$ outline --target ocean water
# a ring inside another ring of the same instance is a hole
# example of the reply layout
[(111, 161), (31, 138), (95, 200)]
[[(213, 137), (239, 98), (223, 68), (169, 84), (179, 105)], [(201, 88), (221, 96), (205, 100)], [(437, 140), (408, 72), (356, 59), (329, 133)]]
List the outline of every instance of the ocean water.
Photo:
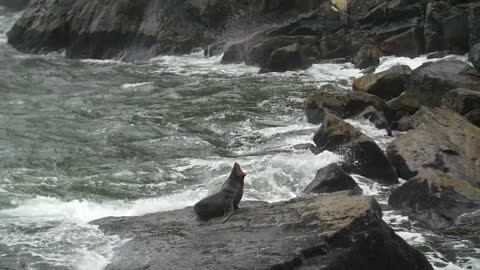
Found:
[[(350, 64), (333, 64), (315, 65), (308, 70), (278, 74), (257, 74), (258, 68), (242, 65), (220, 65), (220, 57), (205, 58), (200, 54), (158, 57), (147, 61), (128, 63), (112, 61), (66, 59), (61, 53), (40, 56), (18, 53), (7, 45), (5, 34), (18, 15), (0, 9), (0, 269), (63, 269), (102, 270), (114, 254), (115, 248), (129, 240), (106, 235), (87, 222), (103, 217), (139, 215), (189, 206), (217, 188), (226, 178), (234, 162), (239, 162), (247, 173), (244, 200), (280, 201), (296, 197), (314, 177), (317, 170), (331, 163), (340, 161), (343, 157), (327, 152), (315, 156), (307, 150), (295, 150), (294, 145), (312, 142), (313, 134), (319, 125), (307, 124), (302, 108), (304, 98), (319, 90), (342, 89), (349, 92), (353, 80), (362, 74)], [(425, 228), (420, 224), (385, 207), (384, 218), (403, 238), (426, 254), (437, 269), (480, 269), (479, 246), (463, 239), (447, 238)], [(385, 206), (391, 187), (383, 186), (360, 176), (354, 176), (367, 195), (375, 196)], [(349, 119), (351, 123), (373, 138), (384, 148), (392, 138), (368, 122)], [(389, 57), (382, 59), (380, 71), (400, 63), (416, 68), (428, 60), (424, 56), (414, 59)]]

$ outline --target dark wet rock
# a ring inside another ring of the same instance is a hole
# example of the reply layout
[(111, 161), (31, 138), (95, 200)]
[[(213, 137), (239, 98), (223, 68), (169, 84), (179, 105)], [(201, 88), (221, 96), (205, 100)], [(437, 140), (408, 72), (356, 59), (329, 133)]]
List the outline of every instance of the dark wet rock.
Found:
[(92, 222), (109, 235), (113, 234), (133, 239), (118, 248), (107, 270), (162, 269), (323, 269), (428, 270), (433, 269), (424, 256), (410, 246), (390, 228), (383, 221), (380, 207), (374, 199), (360, 196), (349, 196), (345, 191), (331, 194), (309, 195), (284, 202), (243, 206), (225, 224), (216, 219), (206, 222), (199, 222), (191, 218), (192, 212), (191, 208), (151, 214), (139, 217), (120, 217), (106, 218)]
[(397, 121), (392, 122), (392, 126), (391, 124), (392, 129), (402, 131), (407, 131), (413, 129), (413, 127), (411, 117), (410, 115), (405, 115)]
[(469, 21), (470, 41), (470, 46), (472, 47), (480, 43), (480, 4), (477, 0), (477, 2), (472, 2), (469, 6), (468, 10), (469, 16)]
[(399, 188), (394, 190), (389, 198), (389, 205), (397, 209), (401, 209), (408, 214), (412, 215), (419, 220), (434, 228), (445, 228), (453, 225), (456, 219), (463, 214), (478, 210), (480, 206), (480, 190), (468, 182), (453, 177), (440, 171), (426, 169), (407, 182)]
[(460, 115), (448, 110), (439, 108), (431, 109), (424, 107), (412, 117), (412, 122), (414, 129), (405, 134), (398, 136), (387, 148), (387, 155), (397, 169), (400, 177), (404, 179), (409, 179), (413, 177), (424, 168), (432, 168), (449, 174), (456, 178), (468, 180), (473, 184), (477, 179), (480, 180), (480, 168), (476, 162), (480, 162), (480, 129), (468, 122)]
[(355, 80), (353, 84), (353, 90), (365, 92), (383, 98), (381, 99), (389, 100), (396, 97), (400, 96), (404, 92), (406, 88), (406, 84), (412, 71), (409, 66), (399, 65), (391, 68), (385, 71), (376, 74), (372, 74), (366, 75)]
[(294, 61), (290, 66), (294, 69), (299, 69), (299, 67), (307, 68), (311, 65), (311, 61), (307, 60), (309, 56), (315, 59), (320, 59), (320, 44), (321, 40), (317, 37), (313, 36), (279, 36), (266, 39), (248, 48), (246, 59), (246, 63), (250, 65), (255, 65), (265, 69), (274, 68), (277, 66), (282, 66), (287, 67), (290, 63), (284, 63), (280, 65), (282, 61)]
[(454, 53), (461, 54), (468, 52), (469, 44), (469, 17), (468, 13), (469, 7), (460, 5), (453, 5), (447, 1), (430, 1), (427, 5), (425, 22), (424, 27), (426, 49), (428, 52), (445, 50), (449, 50)]
[(305, 188), (304, 193), (331, 193), (341, 191), (351, 191), (351, 194), (357, 195), (361, 195), (363, 191), (362, 190), (351, 176), (344, 171), (341, 166), (335, 164), (331, 164), (326, 167), (319, 170), (316, 175), (314, 180)]
[(102, 1), (76, 0), (40, 0), (32, 2), (8, 33), (8, 42), (19, 50), (24, 52), (43, 53), (52, 51), (65, 50), (68, 57), (77, 58), (115, 58), (127, 60), (145, 59), (160, 54), (181, 54), (190, 53), (193, 48), (206, 46), (211, 40), (209, 31), (224, 20), (226, 15), (209, 13), (210, 11), (223, 5), (217, 1), (207, 8), (196, 2), (180, 4), (176, 1), (170, 0), (127, 0), (123, 1), (109, 0)]
[(459, 237), (463, 239), (467, 239), (475, 241), (480, 243), (480, 211), (475, 211), (475, 212), (463, 215), (456, 220), (455, 224), (447, 229), (443, 230), (443, 233)]
[(207, 47), (204, 48), (204, 56), (207, 57), (211, 57), (219, 55), (223, 53), (225, 44), (222, 42), (218, 42), (220, 43), (215, 43), (207, 46)]
[(360, 118), (361, 117), (368, 120), (375, 125), (376, 128), (381, 129), (386, 129), (388, 135), (392, 137), (392, 132), (389, 124), (384, 114), (373, 107), (369, 106), (360, 114)]
[(480, 43), (478, 44), (476, 44), (470, 51), (468, 55), (468, 59), (477, 70), (478, 71), (480, 72)]
[(325, 92), (321, 92), (311, 96), (305, 100), (304, 107), (308, 122), (317, 124), (322, 122), (326, 114), (330, 113), (342, 118), (347, 118), (356, 116), (362, 112), (368, 107), (371, 106), (385, 114), (388, 119), (389, 115), (388, 107), (382, 99), (376, 96), (361, 92), (341, 92), (335, 93)]
[(327, 114), (324, 119), (321, 128), (315, 134), (313, 139), (319, 153), (326, 150), (341, 154), (344, 158), (342, 168), (349, 173), (353, 173), (361, 175), (381, 183), (388, 184), (399, 183), (395, 169), (384, 153), (373, 140), (358, 130), (348, 123), (337, 117), (331, 114)]
[(412, 118), (414, 129), (396, 138), (387, 148), (387, 155), (397, 169), (399, 176), (405, 179), (411, 179), (401, 187), (393, 192), (388, 203), (395, 208), (402, 209), (412, 213), (416, 217), (434, 227), (444, 227), (452, 224), (459, 215), (478, 209), (480, 203), (480, 129), (465, 120), (462, 116), (449, 110), (437, 108), (433, 109), (423, 107)]
[(440, 106), (442, 97), (451, 90), (458, 88), (465, 88), (477, 91), (480, 91), (480, 76), (471, 71), (471, 67), (463, 61), (451, 59), (447, 59), (434, 62), (426, 63), (412, 72), (410, 79), (407, 84), (407, 90), (399, 97), (388, 102), (389, 107), (394, 111), (404, 111), (412, 114), (422, 106), (435, 107)]
[(30, 1), (31, 0), (0, 0), (0, 5), (12, 10), (20, 10), (26, 7)]
[(360, 48), (360, 49), (357, 54), (353, 59), (353, 61), (352, 61), (356, 68), (361, 69), (365, 69), (371, 67), (375, 67), (379, 65), (382, 54), (378, 45), (367, 44)]
[(477, 126), (478, 127), (480, 127), (480, 109), (475, 109), (466, 114), (465, 117), (469, 122)]
[(452, 90), (445, 94), (441, 102), (442, 107), (449, 109), (458, 113), (462, 115), (465, 115), (471, 111), (475, 109), (480, 109), (480, 91), (474, 91), (467, 89), (460, 88)]
[(294, 44), (280, 48), (272, 52), (269, 58), (266, 62), (261, 68), (261, 73), (268, 72), (283, 72), (291, 70), (303, 70), (308, 68), (313, 64), (312, 60), (308, 56), (307, 48), (302, 47), (300, 44), (296, 43)]
[(319, 64), (343, 64), (348, 62), (349, 60), (346, 58), (335, 58), (331, 59), (325, 59), (320, 61)]
[(407, 31), (384, 40), (381, 46), (381, 50), (386, 54), (399, 56), (414, 57), (418, 56), (424, 52), (423, 35), (422, 31), (420, 29), (415, 27)]
[(222, 65), (223, 64), (233, 64), (240, 63), (244, 62), (246, 57), (245, 46), (246, 46), (244, 41), (240, 41), (233, 43), (225, 45), (224, 54), (221, 60)]
[(448, 55), (449, 55), (449, 51), (443, 50), (445, 51), (440, 51), (434, 52), (427, 54), (427, 59), (432, 59), (443, 58)]

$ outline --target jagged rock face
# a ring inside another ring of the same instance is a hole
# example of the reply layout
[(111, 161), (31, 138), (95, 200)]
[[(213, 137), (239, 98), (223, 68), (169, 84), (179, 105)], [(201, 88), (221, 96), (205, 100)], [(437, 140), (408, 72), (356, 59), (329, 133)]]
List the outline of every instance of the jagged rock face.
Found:
[(432, 268), (422, 254), (411, 247), (382, 221), (380, 207), (373, 199), (366, 197), (349, 196), (345, 193), (334, 193), (319, 196), (311, 195), (284, 202), (269, 204), (255, 204), (241, 208), (225, 223), (221, 223), (221, 218), (205, 222), (199, 222), (192, 218), (191, 208), (147, 215), (142, 217), (114, 218), (101, 219), (93, 222), (108, 234), (116, 234), (132, 239), (117, 250), (112, 262), (106, 269), (126, 270), (141, 269), (311, 269), (340, 269), (401, 270), (405, 269), (420, 270), (431, 270)]
[(362, 91), (382, 98), (388, 100), (399, 96), (405, 91), (406, 85), (412, 71), (408, 66), (398, 65), (400, 66), (395, 66), (385, 71), (376, 74), (372, 74), (366, 75), (355, 80), (353, 84), (353, 91)]
[(407, 210), (411, 212), (420, 219), (435, 227), (444, 227), (452, 224), (458, 216), (464, 213), (473, 211), (480, 206), (480, 129), (467, 121), (460, 115), (445, 109), (429, 109), (424, 107), (412, 117), (413, 130), (396, 138), (387, 148), (387, 155), (397, 169), (399, 176), (405, 179), (411, 179), (401, 187), (393, 192), (389, 200), (389, 204), (396, 208)]
[(317, 151), (321, 152), (326, 150), (338, 153), (343, 155), (344, 159), (341, 165), (346, 172), (358, 174), (364, 176), (381, 183), (388, 184), (398, 183), (398, 178), (395, 169), (383, 152), (373, 140), (358, 130), (348, 123), (331, 114), (327, 114), (324, 119), (321, 128), (315, 134), (313, 139), (317, 147)]

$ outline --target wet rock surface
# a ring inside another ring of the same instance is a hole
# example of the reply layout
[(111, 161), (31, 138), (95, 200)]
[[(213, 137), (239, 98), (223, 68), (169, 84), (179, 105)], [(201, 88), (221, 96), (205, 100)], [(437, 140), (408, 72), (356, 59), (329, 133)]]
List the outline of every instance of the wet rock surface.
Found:
[(393, 191), (388, 203), (395, 208), (407, 210), (421, 220), (434, 227), (445, 227), (453, 224), (460, 215), (477, 210), (480, 205), (480, 129), (469, 122), (460, 115), (448, 110), (439, 108), (433, 109), (423, 108), (412, 117), (412, 121), (414, 129), (396, 138), (387, 148), (387, 155), (397, 169), (399, 176), (405, 179), (411, 179), (401, 187)]
[(344, 161), (340, 164), (344, 170), (350, 173), (355, 173), (372, 179), (378, 182), (386, 184), (390, 184), (399, 183), (395, 169), (383, 152), (373, 140), (358, 130), (348, 123), (337, 117), (331, 114), (325, 116), (321, 128), (315, 134), (313, 139), (317, 147), (317, 151), (321, 152), (326, 150), (339, 153), (344, 156)]
[(474, 110), (480, 108), (480, 91), (473, 91), (468, 89), (464, 89), (460, 88), (461, 89), (455, 89), (448, 92), (444, 97), (441, 102), (442, 107), (449, 109), (458, 113), (462, 115), (465, 115)]
[[(72, 1), (37, 0), (32, 2), (25, 13), (17, 22), (9, 34), (9, 41), (15, 48), (26, 52), (41, 53), (65, 49), (68, 57), (81, 58), (117, 58), (127, 60), (142, 59), (160, 54), (189, 54), (194, 47), (204, 47), (218, 43), (230, 43), (238, 41), (239, 36), (246, 37), (243, 42), (245, 54), (235, 58), (235, 62), (245, 61), (250, 64), (262, 67), (276, 49), (298, 43), (302, 36), (311, 36), (318, 40), (307, 46), (316, 50), (312, 62), (319, 62), (324, 59), (343, 58), (354, 58), (353, 62), (360, 68), (378, 65), (378, 55), (382, 54), (414, 57), (423, 53), (448, 50), (453, 53), (464, 54), (480, 41), (478, 14), (478, 3), (442, 1), (427, 1), (423, 4), (413, 1), (371, 1), (351, 0), (347, 2), (306, 0), (289, 2), (252, 0), (240, 1), (197, 1), (191, 0), (171, 1), (147, 0), (137, 1), (131, 0), (119, 1), (107, 0), (102, 2), (86, 0)], [(278, 44), (260, 59), (254, 47), (264, 47), (264, 43), (272, 44), (272, 39), (278, 41), (277, 37), (290, 37), (290, 42)], [(375, 50), (367, 49), (364, 44), (374, 44)], [(239, 23), (231, 26), (232, 17)], [(96, 22), (110, 22), (101, 26)], [(223, 63), (228, 63), (231, 58), (227, 57)]]
[(206, 222), (200, 222), (193, 219), (191, 208), (136, 217), (106, 218), (92, 222), (108, 234), (114, 234), (133, 239), (118, 249), (111, 263), (106, 269), (126, 270), (141, 269), (379, 269), (397, 269), (428, 270), (433, 269), (422, 254), (411, 247), (382, 221), (380, 208), (376, 201), (368, 197), (350, 196), (345, 192), (317, 195), (307, 195), (285, 202), (269, 204), (251, 204), (243, 207), (225, 224), (216, 219)]
[(335, 164), (331, 164), (326, 167), (319, 170), (316, 175), (314, 180), (305, 188), (304, 193), (330, 193), (347, 190), (351, 191), (351, 194), (360, 195), (362, 194), (362, 190), (351, 176), (346, 173), (339, 165)]
[(372, 74), (366, 75), (355, 80), (353, 84), (353, 91), (360, 91), (375, 95), (384, 99), (387, 100), (400, 96), (404, 92), (406, 88), (406, 84), (412, 71), (408, 66), (395, 66), (383, 72)]
[(388, 117), (389, 115), (389, 111), (387, 106), (381, 98), (362, 92), (357, 91), (355, 92), (345, 92), (337, 93), (323, 92), (317, 93), (307, 98), (304, 103), (304, 107), (308, 122), (316, 124), (321, 123), (326, 114), (330, 113), (342, 118), (347, 118), (356, 116), (363, 112), (367, 107), (371, 106)]

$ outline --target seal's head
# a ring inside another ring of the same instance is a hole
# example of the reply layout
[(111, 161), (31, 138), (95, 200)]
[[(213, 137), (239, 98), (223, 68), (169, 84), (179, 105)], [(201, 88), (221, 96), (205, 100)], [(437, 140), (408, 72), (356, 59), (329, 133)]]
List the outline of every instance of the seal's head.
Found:
[(231, 175), (232, 178), (233, 176), (235, 180), (236, 179), (243, 180), (247, 174), (244, 172), (243, 172), (238, 163), (235, 163), (232, 170)]

